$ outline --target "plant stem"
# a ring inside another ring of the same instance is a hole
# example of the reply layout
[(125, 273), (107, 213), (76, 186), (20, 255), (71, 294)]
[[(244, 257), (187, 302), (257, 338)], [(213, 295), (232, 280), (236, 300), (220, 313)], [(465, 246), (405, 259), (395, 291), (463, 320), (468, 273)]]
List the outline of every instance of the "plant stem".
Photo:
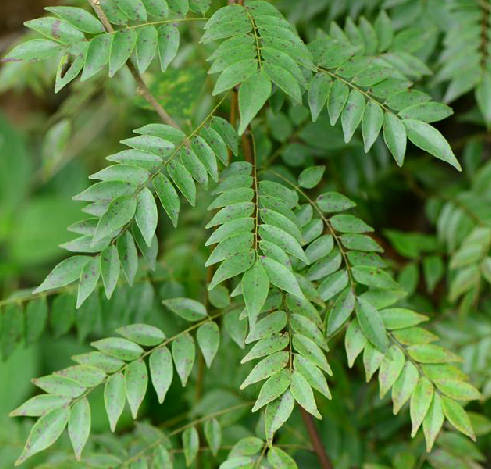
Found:
[[(131, 73), (137, 84), (138, 91), (143, 97), (155, 110), (163, 122), (177, 129), (181, 129), (179, 126), (152, 94), (135, 67), (131, 61), (127, 61), (127, 65)], [(88, 1), (94, 10), (99, 19), (108, 33), (114, 33), (114, 29), (108, 19), (97, 0), (88, 0)]]
[[(205, 362), (203, 354), (198, 347), (198, 365), (196, 382), (195, 399), (195, 406), (198, 406), (203, 394), (205, 369)], [(205, 295), (205, 301), (204, 301), (206, 309), (209, 310), (209, 292), (207, 287), (211, 280), (213, 276), (214, 270), (214, 265), (207, 267), (207, 273)], [(196, 423), (196, 428), (198, 432), (200, 444), (205, 440), (202, 427), (200, 423)], [(201, 454), (198, 452), (196, 460), (196, 469), (199, 469), (201, 466)]]
[(320, 464), (320, 468), (325, 469), (335, 469), (323, 445), (319, 434), (312, 417), (307, 411), (300, 407), (300, 411), (306, 428), (314, 450), (316, 454)]

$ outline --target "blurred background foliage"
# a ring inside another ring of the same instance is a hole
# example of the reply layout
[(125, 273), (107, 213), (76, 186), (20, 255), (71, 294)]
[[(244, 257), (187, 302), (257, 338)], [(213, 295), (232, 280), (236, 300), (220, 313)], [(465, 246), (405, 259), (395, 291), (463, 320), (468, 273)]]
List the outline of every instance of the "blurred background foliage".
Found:
[[(454, 259), (466, 236), (477, 226), (491, 228), (491, 204), (490, 137), (472, 94), (466, 93), (452, 104), (456, 115), (436, 126), (448, 138), (465, 169), (462, 176), (421, 152), (408, 157), (402, 170), (396, 167), (381, 141), (366, 155), (360, 135), (345, 146), (340, 125), (331, 127), (325, 113), (313, 124), (305, 107), (291, 104), (277, 94), (265, 115), (256, 121), (254, 129), (259, 157), (268, 165), (281, 165), (295, 175), (311, 163), (327, 165), (322, 190), (338, 190), (357, 201), (361, 217), (373, 226), (401, 283), (409, 293), (406, 304), (432, 317), (432, 325), (443, 338), (442, 344), (464, 356), (463, 367), (483, 393), (484, 399), (468, 408), (485, 415), (472, 420), (479, 440), (475, 446), (462, 436), (442, 434), (433, 453), (425, 454), (422, 435), (410, 440), (407, 412), (394, 417), (387, 397), (380, 401), (376, 383), (365, 384), (360, 365), (348, 371), (339, 337), (331, 344), (331, 361), (335, 377), (331, 385), (334, 400), (320, 402), (322, 439), (337, 468), (462, 468), (491, 467), (491, 328), (490, 273), (486, 268), (458, 277), (463, 267)], [(88, 175), (105, 166), (105, 156), (120, 149), (119, 141), (131, 135), (133, 129), (158, 120), (138, 94), (129, 72), (123, 68), (111, 81), (102, 74), (81, 85), (78, 80), (58, 94), (53, 93), (56, 63), (49, 60), (35, 63), (7, 62), (0, 66), (0, 294), (2, 311), (20, 304), (29, 316), (29, 292), (65, 254), (58, 246), (72, 239), (66, 228), (81, 217), (80, 205), (70, 199), (89, 185)], [(174, 230), (166, 218), (159, 228), (160, 252), (156, 269), (151, 273), (143, 260), (134, 288), (121, 284), (110, 302), (97, 294), (75, 312), (73, 291), (68, 287), (63, 294), (49, 297), (48, 326), (40, 339), (1, 352), (9, 357), (0, 364), (0, 468), (11, 468), (24, 442), (29, 423), (8, 419), (7, 414), (34, 392), (29, 379), (70, 365), (70, 355), (88, 350), (88, 341), (111, 334), (117, 326), (141, 321), (164, 328), (169, 335), (184, 328), (184, 322), (167, 312), (160, 301), (175, 296), (204, 297), (204, 269), (208, 195), (200, 191), (196, 208), (184, 207), (179, 230)], [(371, 21), (385, 6), (397, 30), (410, 26), (396, 39), (429, 66), (415, 86), (442, 100), (447, 84), (439, 75), (442, 46), (446, 32), (455, 26), (445, 4), (439, 0), (315, 0), (303, 1), (279, 0), (274, 3), (294, 23), (306, 41), (314, 38), (318, 29), (328, 30), (331, 21), (358, 20), (362, 15)], [(222, 415), (225, 447), (259, 427), (258, 416), (248, 412), (248, 394), (235, 392), (247, 372), (247, 367), (239, 366), (243, 351), (224, 333), (221, 346), (228, 353), (219, 355), (201, 383), (203, 394), (192, 385), (185, 389), (175, 380), (164, 406), (159, 406), (153, 394), (147, 397), (142, 415), (150, 423), (174, 429), (187, 420), (241, 404), (245, 406)], [(165, 76), (152, 67), (144, 76), (155, 96), (186, 129), (195, 128), (211, 108), (210, 90), (213, 84), (206, 73), (207, 46), (196, 46), (202, 31), (199, 21), (180, 27), (182, 42), (178, 56)], [(153, 427), (134, 425), (127, 413), (120, 440), (111, 435), (103, 411), (93, 413), (93, 434), (88, 452), (95, 455), (82, 464), (63, 459), (70, 453), (68, 440), (62, 440), (53, 450), (29, 460), (25, 467), (114, 467), (111, 454), (132, 454), (141, 442), (155, 437)], [(22, 21), (42, 16), (44, 6), (60, 4), (52, 0), (2, 0), (0, 23), (0, 55), (28, 37)], [(301, 427), (299, 414), (293, 414), (279, 443), (309, 446)], [(299, 450), (295, 455), (301, 469), (319, 467), (312, 451)], [(231, 303), (227, 291), (220, 291), (214, 300), (223, 307)], [(476, 262), (489, 255), (489, 243), (484, 242)], [(103, 407), (102, 393), (94, 393), (92, 405)], [(216, 467), (216, 459), (205, 456), (202, 467)], [(84, 6), (84, 0), (63, 0), (64, 5)], [(224, 327), (240, 343), (231, 323)], [(176, 457), (176, 467), (184, 467), (184, 460)], [(214, 0), (212, 10), (225, 2)]]

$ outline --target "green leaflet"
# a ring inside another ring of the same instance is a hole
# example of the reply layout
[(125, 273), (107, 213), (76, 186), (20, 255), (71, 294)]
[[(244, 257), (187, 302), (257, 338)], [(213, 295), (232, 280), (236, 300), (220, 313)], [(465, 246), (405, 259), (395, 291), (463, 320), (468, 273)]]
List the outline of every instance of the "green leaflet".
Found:
[(268, 462), (274, 467), (283, 467), (287, 469), (297, 469), (297, 465), (293, 458), (280, 448), (274, 447), (268, 452)]
[(365, 108), (362, 121), (362, 132), (365, 152), (367, 153), (373, 145), (379, 134), (383, 124), (384, 120), (384, 116), (382, 108), (376, 104), (372, 102), (368, 102)]
[(379, 350), (384, 353), (387, 350), (389, 343), (387, 336), (386, 330), (379, 312), (367, 301), (362, 298), (358, 298), (356, 308), (357, 318), (361, 328), (369, 341)]
[(311, 387), (307, 381), (298, 371), (294, 371), (291, 377), (291, 381), (290, 390), (293, 397), (302, 407), (317, 418), (322, 420), (322, 417), (319, 412), (316, 405)]
[(67, 405), (70, 403), (71, 399), (68, 397), (46, 394), (41, 394), (31, 398), (19, 407), (11, 412), (10, 412), (9, 416), (31, 416), (35, 417), (40, 416), (50, 411)]
[(285, 327), (287, 323), (287, 314), (283, 311), (275, 311), (257, 322), (254, 330), (248, 335), (246, 339), (246, 343), (248, 344), (252, 342), (271, 335), (281, 331)]
[(326, 192), (317, 197), (316, 202), (320, 209), (324, 212), (330, 213), (333, 212), (339, 212), (347, 210), (356, 206), (356, 204), (345, 196), (341, 194), (334, 192)]
[(178, 297), (179, 298), (173, 298), (168, 300), (164, 300), (163, 304), (176, 314), (189, 321), (197, 321), (203, 319), (207, 316), (207, 312), (205, 307), (203, 304), (191, 299)]
[(134, 419), (138, 418), (137, 417), (138, 410), (146, 394), (148, 378), (146, 363), (141, 359), (139, 359), (129, 364), (125, 371), (125, 384), (126, 396)]
[(292, 97), (295, 101), (300, 102), (301, 100), (301, 89), (297, 82), (293, 76), (290, 72), (282, 68), (272, 64), (265, 63), (263, 67), (264, 71), (271, 81), (277, 85), (287, 94)]
[(293, 273), (288, 269), (278, 262), (270, 258), (266, 257), (261, 259), (261, 262), (266, 272), (271, 283), (281, 289), (293, 295), (301, 298), (304, 296)]
[(387, 308), (380, 311), (381, 316), (385, 326), (389, 329), (403, 329), (418, 325), (422, 322), (428, 320), (428, 317), (414, 312), (410, 310), (402, 308)]
[(259, 234), (263, 240), (271, 242), (279, 247), (289, 254), (301, 260), (308, 265), (309, 261), (300, 245), (293, 236), (278, 227), (264, 224), (259, 227)]
[(165, 339), (165, 335), (161, 330), (149, 325), (141, 324), (134, 324), (129, 326), (125, 326), (118, 329), (117, 332), (122, 335), (126, 338), (141, 345), (146, 346), (154, 346), (159, 344)]
[[(480, 83), (476, 89), (476, 100), (480, 110), (484, 117), (484, 119), (488, 125), (491, 120), (491, 115), (489, 110), (491, 101), (491, 76), (489, 72), (483, 70), (483, 75)], [(441, 113), (445, 111), (440, 110)]]
[(70, 57), (67, 53), (61, 59), (58, 66), (55, 82), (55, 93), (57, 93), (77, 77), (82, 70), (85, 59), (85, 54), (88, 44), (83, 43), (73, 46), (73, 52), (77, 52), (76, 56), (73, 61), (69, 66), (68, 70), (64, 71), (65, 64), (69, 63)]
[(154, 197), (150, 191), (146, 187), (138, 194), (137, 209), (136, 207), (135, 219), (138, 226), (148, 247), (149, 245), (150, 247), (157, 227), (158, 219), (158, 212)]
[(355, 266), (352, 270), (353, 276), (357, 282), (370, 287), (382, 289), (396, 289), (398, 285), (390, 276), (388, 273), (383, 270), (374, 267), (361, 265), (362, 266)]
[(443, 411), (445, 416), (450, 422), (453, 426), (463, 433), (470, 437), (471, 439), (475, 440), (475, 435), (471, 423), (467, 414), (461, 405), (449, 398), (442, 395), (441, 400)]
[(358, 218), (352, 215), (342, 214), (344, 215), (337, 215), (333, 216), (330, 220), (330, 224), (338, 231), (344, 233), (358, 233), (373, 232), (373, 228), (372, 228), (364, 222)]
[(137, 32), (133, 30), (123, 30), (115, 33), (112, 44), (111, 54), (109, 60), (109, 75), (110, 77), (114, 76), (119, 69), (125, 64), (131, 55), (136, 45), (138, 36)]
[(342, 292), (336, 300), (330, 312), (326, 332), (327, 335), (332, 335), (339, 330), (344, 323), (348, 320), (355, 307), (355, 296), (352, 290), (348, 287)]
[(246, 128), (252, 120), (263, 107), (265, 103), (271, 94), (272, 85), (270, 80), (268, 79), (263, 71), (260, 71), (243, 82), (239, 90), (238, 101), (239, 99), (240, 121), (240, 125), (238, 131), (239, 135), (243, 134)]
[(411, 397), (418, 383), (419, 377), (419, 373), (417, 369), (410, 361), (406, 361), (403, 369), (394, 384), (392, 390), (392, 398), (394, 405), (394, 414), (397, 414), (401, 408)]
[(348, 365), (351, 368), (359, 354), (363, 351), (367, 342), (366, 338), (358, 324), (358, 320), (353, 320), (350, 324), (346, 332), (345, 337), (345, 347), (347, 355)]
[(91, 366), (81, 365), (75, 365), (55, 373), (55, 375), (61, 377), (68, 378), (75, 381), (83, 386), (90, 387), (96, 386), (102, 383), (106, 377), (105, 372), (97, 368)]
[(293, 335), (292, 343), (295, 350), (305, 357), (309, 359), (313, 363), (320, 368), (331, 374), (331, 369), (325, 357), (325, 354), (315, 342), (307, 337), (298, 333)]
[(163, 446), (165, 445), (159, 445), (156, 450), (153, 458), (152, 463), (157, 467), (169, 467), (169, 469), (172, 469), (173, 467), (171, 456), (171, 455), (168, 450)]
[(215, 130), (220, 136), (227, 145), (232, 151), (234, 155), (238, 155), (238, 145), (236, 132), (229, 122), (219, 117), (215, 116), (211, 118), (211, 128)]
[(369, 342), (367, 342), (364, 348), (363, 358), (363, 362), (365, 370), (366, 379), (367, 384), (371, 379), (373, 375), (379, 368), (383, 359), (384, 355)]
[(436, 438), (437, 437), (444, 422), (444, 416), (440, 396), (436, 393), (434, 393), (432, 401), (422, 425), (426, 441), (426, 447), (428, 452), (431, 451)]
[(433, 122), (445, 119), (447, 117), (453, 114), (452, 109), (443, 103), (431, 102), (422, 102), (406, 108), (399, 112), (399, 116), (404, 119), (412, 119), (427, 122)]
[(319, 116), (319, 115), (326, 104), (328, 99), (332, 83), (328, 75), (321, 73), (317, 73), (312, 80), (309, 85), (308, 96), (308, 101), (312, 116), (312, 120), (315, 122)]
[(105, 406), (112, 432), (114, 432), (118, 421), (124, 408), (126, 399), (125, 395), (124, 378), (122, 372), (117, 372), (108, 379), (105, 386), (104, 394)]
[(311, 189), (318, 185), (322, 178), (324, 174), (326, 167), (322, 165), (317, 166), (312, 166), (306, 169), (300, 174), (299, 179), (299, 185), (308, 189)]
[(442, 393), (451, 398), (455, 400), (464, 401), (476, 400), (481, 398), (481, 395), (477, 389), (469, 383), (458, 380), (448, 379), (441, 379), (436, 383), (438, 388)]
[(342, 243), (347, 249), (368, 252), (382, 252), (383, 250), (374, 239), (366, 235), (358, 234), (345, 234), (340, 237)]
[(150, 354), (149, 363), (151, 376), (151, 380), (157, 394), (159, 403), (163, 402), (166, 394), (172, 382), (173, 372), (172, 359), (172, 355), (166, 347), (158, 348)]
[(116, 4), (125, 15), (132, 20), (143, 21), (147, 21), (147, 13), (144, 5), (142, 0), (115, 0)]
[(301, 314), (292, 314), (290, 320), (292, 330), (298, 334), (302, 334), (307, 337), (313, 341), (321, 347), (326, 348), (323, 336), (321, 332), (319, 327), (312, 321), (308, 318)]
[(277, 352), (271, 355), (270, 355), (257, 364), (244, 381), (239, 388), (243, 389), (250, 385), (265, 379), (284, 368), (288, 362), (289, 355), (288, 352)]
[(319, 284), (318, 291), (320, 296), (324, 301), (328, 301), (334, 297), (343, 290), (348, 284), (349, 280), (347, 272), (344, 270), (340, 270), (326, 277), (320, 285)]
[(253, 408), (252, 413), (258, 410), (277, 398), (285, 392), (288, 388), (290, 384), (290, 370), (283, 369), (272, 375), (263, 385)]
[(169, 180), (169, 179), (160, 173), (154, 178), (153, 182), (156, 192), (162, 204), (174, 227), (178, 226), (177, 225), (180, 209), (180, 200), (178, 195), (174, 187)]
[[(289, 344), (289, 338), (287, 334), (281, 334), (271, 333), (271, 334), (259, 340), (249, 352), (241, 361), (242, 364), (251, 360), (260, 358), (282, 350)], [(260, 331), (259, 334), (255, 331), (255, 336), (259, 335), (264, 329), (265, 325), (261, 324), (259, 327)], [(269, 324), (270, 330), (276, 330), (275, 324)], [(248, 336), (247, 344), (250, 341)], [(279, 325), (282, 329), (283, 324)]]
[(189, 172), (195, 181), (207, 187), (208, 183), (208, 174), (204, 165), (202, 161), (198, 158), (196, 154), (192, 148), (183, 148), (180, 153), (180, 159), (184, 166)]
[(83, 268), (89, 261), (91, 257), (85, 256), (73, 256), (58, 264), (51, 272), (42, 283), (33, 293), (37, 293), (48, 290), (67, 285), (76, 280), (81, 274)]
[(192, 206), (196, 205), (195, 204), (196, 194), (196, 187), (188, 170), (180, 163), (176, 161), (172, 160), (168, 166), (168, 173), (170, 177), (180, 191)]
[(98, 241), (107, 236), (111, 235), (116, 231), (124, 227), (127, 223), (131, 221), (135, 213), (137, 206), (137, 199), (133, 196), (129, 195), (119, 197), (110, 203), (107, 210), (100, 219), (94, 237), (94, 242)]
[(33, 383), (48, 393), (52, 393), (57, 395), (74, 398), (80, 396), (85, 391), (85, 387), (73, 379), (63, 377), (63, 376), (50, 375), (33, 380)]
[(62, 46), (56, 42), (50, 40), (36, 39), (22, 44), (17, 46), (8, 54), (6, 58), (29, 61), (41, 60), (53, 56), (62, 50)]
[(301, 355), (296, 355), (294, 360), (295, 368), (307, 381), (311, 386), (322, 394), (329, 399), (331, 399), (331, 394), (329, 389), (324, 375), (320, 369), (314, 364), (309, 360), (305, 358)]
[(205, 360), (207, 367), (210, 368), (212, 364), (214, 358), (218, 350), (220, 337), (219, 329), (216, 323), (212, 322), (207, 322), (198, 328), (197, 333), (197, 341)]
[(216, 95), (230, 89), (254, 75), (257, 69), (257, 61), (253, 59), (240, 62), (229, 67), (222, 73), (217, 81), (212, 95)]
[(229, 292), (227, 288), (223, 286), (219, 286), (212, 290), (208, 294), (208, 298), (210, 302), (214, 307), (219, 308), (224, 308), (230, 305), (231, 301)]
[(87, 51), (81, 79), (81, 81), (85, 81), (92, 77), (102, 70), (109, 61), (111, 48), (113, 39), (113, 36), (108, 34), (102, 34), (95, 37), (91, 40)]
[(143, 353), (143, 349), (138, 345), (133, 342), (126, 339), (118, 338), (106, 338), (94, 342), (90, 344), (103, 353), (115, 358), (121, 359), (127, 361), (131, 361), (137, 359)]
[(259, 260), (257, 260), (253, 267), (244, 274), (242, 281), (242, 291), (248, 312), (250, 324), (253, 327), (260, 312), (268, 296), (270, 286), (270, 282), (267, 273)]
[(147, 69), (155, 55), (157, 45), (158, 37), (157, 29), (153, 26), (146, 26), (142, 28), (139, 28), (138, 37), (136, 44), (136, 61), (139, 73), (143, 74)]
[(82, 304), (94, 290), (96, 288), (98, 280), (100, 276), (100, 260), (99, 256), (95, 256), (88, 262), (84, 266), (81, 273), (79, 286), (77, 298), (77, 302), (76, 307), (79, 308)]
[(121, 360), (111, 357), (100, 352), (90, 352), (88, 353), (74, 356), (73, 360), (81, 364), (89, 366), (98, 368), (106, 372), (114, 372), (120, 369), (125, 363)]
[(268, 441), (271, 442), (274, 435), (288, 419), (294, 407), (294, 400), (291, 393), (288, 389), (283, 395), (267, 405), (265, 417), (265, 431)]
[(76, 458), (80, 461), (82, 451), (90, 435), (91, 423), (90, 405), (86, 397), (84, 397), (73, 405), (71, 409), (68, 424), (68, 432)]
[(254, 210), (255, 206), (252, 202), (242, 202), (225, 207), (217, 212), (213, 218), (206, 226), (207, 229), (211, 227), (217, 226), (225, 223), (228, 221), (233, 221), (239, 219), (247, 218), (253, 215)]
[(406, 129), (408, 137), (414, 144), (423, 150), (448, 163), (455, 167), (458, 171), (462, 170), (461, 166), (455, 156), (450, 146), (438, 130), (426, 123), (412, 119), (405, 119), (403, 123)]
[[(48, 307), (46, 298), (40, 298), (29, 302), (25, 310), (25, 337), (26, 345), (30, 345), (36, 342), (41, 336), (45, 329), (48, 316)], [(3, 343), (4, 338), (0, 332), (0, 341)], [(14, 332), (14, 340), (16, 334)], [(5, 314), (4, 310), (3, 314)]]
[(53, 410), (45, 414), (36, 422), (32, 428), (27, 441), (25, 449), (17, 460), (15, 465), (19, 465), (30, 457), (54, 444), (65, 428), (68, 422), (69, 416), (69, 410), (66, 406), (62, 408)]
[[(213, 265), (221, 261), (228, 259), (230, 260), (229, 267), (231, 267), (232, 260), (234, 256), (250, 250), (252, 246), (254, 237), (252, 233), (246, 233), (242, 234), (237, 234), (221, 242), (213, 251), (205, 264), (207, 266)], [(223, 269), (221, 275), (228, 275), (227, 270)], [(250, 254), (246, 255), (246, 259), (249, 259)], [(252, 255), (251, 261), (254, 262), (254, 256)]]
[(113, 245), (111, 245), (102, 252), (100, 257), (101, 263), (101, 274), (104, 284), (106, 297), (110, 299), (116, 287), (119, 278), (120, 268), (120, 262), (117, 248)]
[(189, 466), (193, 463), (198, 453), (199, 447), (199, 436), (196, 428), (192, 427), (187, 429), (183, 432), (182, 438), (183, 442), (184, 454), (186, 461), (186, 465)]
[(199, 136), (193, 138), (191, 142), (191, 146), (200, 161), (201, 161), (209, 175), (210, 175), (215, 182), (218, 182), (218, 168), (216, 159), (214, 153), (212, 149), (204, 139)]
[(183, 15), (187, 15), (189, 8), (189, 4), (188, 0), (166, 0), (168, 4), (170, 9), (176, 13)]
[(195, 346), (193, 338), (188, 332), (179, 336), (172, 342), (172, 357), (178, 374), (181, 380), (182, 385), (185, 386), (193, 367), (195, 358)]
[[(294, 240), (287, 236), (290, 244), (295, 244), (295, 247), (289, 248), (299, 251), (299, 248), (296, 242), (302, 244), (303, 240), (303, 235), (295, 219), (291, 215), (291, 211), (287, 210), (283, 210), (281, 213), (270, 208), (262, 208), (259, 212), (265, 228), (267, 224), (275, 228), (266, 228), (270, 230), (269, 235), (265, 241), (269, 243), (273, 243), (279, 246), (280, 248), (283, 243), (283, 249), (288, 250), (285, 245), (287, 241), (279, 240), (275, 242), (271, 239), (276, 235), (277, 237), (281, 237), (282, 233), (276, 230), (276, 228), (281, 230), (294, 237)], [(303, 258), (302, 254), (299, 255)]]
[(240, 316), (241, 310), (237, 309), (230, 312), (225, 316), (224, 323), (225, 328), (228, 333), (234, 342), (242, 349), (244, 348), (245, 344), (245, 340), (247, 333), (247, 321), (241, 320)]
[(381, 362), (379, 375), (380, 391), (380, 397), (382, 398), (393, 385), (401, 373), (405, 364), (405, 356), (402, 350), (398, 346), (393, 345), (389, 349)]
[(64, 44), (71, 44), (83, 41), (85, 36), (75, 27), (70, 23), (64, 20), (48, 17), (46, 18), (41, 18), (29, 21), (23, 24), (28, 27), (51, 39), (58, 41)]
[(167, 157), (171, 154), (170, 152), (174, 149), (174, 145), (171, 142), (156, 136), (143, 134), (138, 136), (129, 138), (120, 142), (132, 148), (146, 152), (153, 153), (159, 155), (163, 157)]
[(269, 181), (261, 181), (259, 184), (260, 191), (271, 198), (278, 199), (288, 206), (289, 209), (293, 208), (297, 205), (298, 201), (298, 194), (287, 187), (281, 184)]
[(221, 444), (222, 436), (221, 427), (219, 423), (216, 419), (212, 419), (205, 422), (204, 431), (206, 440), (208, 444), (211, 449), (213, 456), (217, 454)]
[(178, 29), (172, 25), (163, 25), (158, 28), (158, 44), (157, 46), (162, 72), (165, 72), (171, 62), (177, 54), (180, 43), (180, 34)]
[(94, 34), (103, 33), (104, 31), (103, 24), (91, 14), (85, 10), (80, 8), (64, 6), (56, 6), (54, 7), (47, 7), (46, 10), (53, 13), (59, 17), (64, 19), (73, 24), (78, 29), (87, 33)]
[(122, 269), (129, 284), (132, 285), (137, 272), (138, 264), (138, 260), (137, 251), (134, 240), (131, 234), (127, 231), (123, 235), (118, 238), (117, 243), (117, 247), (119, 258), (121, 262)]
[(404, 160), (406, 148), (406, 128), (402, 121), (395, 115), (389, 112), (384, 112), (383, 131), (383, 135), (385, 143), (399, 166), (402, 166)]
[(118, 25), (126, 25), (128, 21), (128, 17), (121, 11), (116, 3), (116, 0), (101, 0), (101, 7), (111, 23)]
[(224, 261), (216, 271), (208, 288), (210, 291), (220, 283), (227, 279), (232, 278), (248, 270), (253, 264), (255, 260), (255, 254), (253, 250), (250, 250), (244, 253), (238, 253), (229, 258), (224, 260)]
[(420, 345), (413, 345), (407, 349), (410, 356), (415, 360), (424, 363), (440, 363), (460, 361), (460, 357), (440, 346), (431, 344), (422, 344)]
[(309, 260), (311, 264), (324, 258), (329, 255), (332, 251), (334, 245), (334, 241), (332, 235), (325, 235), (318, 238), (311, 243), (305, 251), (305, 253)]
[(98, 183), (91, 186), (86, 190), (74, 197), (73, 199), (77, 201), (99, 202), (105, 204), (105, 208), (102, 213), (94, 214), (100, 216), (105, 210), (110, 201), (119, 196), (129, 195), (134, 191), (135, 187), (128, 184), (124, 184), (119, 181), (106, 181)]
[(413, 392), (410, 403), (410, 411), (412, 423), (412, 436), (414, 436), (424, 419), (431, 404), (434, 390), (434, 388), (430, 381), (426, 377), (421, 377)]
[(362, 120), (365, 109), (365, 98), (361, 93), (355, 90), (352, 90), (349, 95), (343, 112), (341, 117), (341, 121), (344, 133), (344, 139), (347, 144), (350, 141), (357, 127), (358, 127)]
[(340, 115), (343, 110), (349, 95), (349, 89), (347, 85), (343, 82), (339, 80), (335, 80), (332, 86), (329, 97), (328, 105), (328, 109), (330, 117), (330, 121), (331, 125), (335, 125)]

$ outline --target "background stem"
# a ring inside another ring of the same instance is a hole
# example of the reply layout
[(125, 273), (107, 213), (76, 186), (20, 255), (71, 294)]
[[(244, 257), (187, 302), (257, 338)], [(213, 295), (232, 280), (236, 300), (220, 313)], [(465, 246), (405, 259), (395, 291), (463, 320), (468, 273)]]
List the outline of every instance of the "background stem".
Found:
[[(135, 67), (131, 61), (127, 61), (127, 65), (131, 73), (137, 84), (137, 88), (139, 93), (152, 107), (157, 113), (163, 122), (177, 129), (181, 129), (179, 126), (152, 94)], [(88, 1), (94, 10), (99, 19), (102, 23), (107, 32), (112, 33), (114, 30), (106, 15), (99, 4), (96, 0), (88, 0)]]
[(311, 415), (301, 407), (299, 406), (301, 414), (311, 442), (320, 464), (320, 468), (325, 469), (335, 469), (328, 455), (322, 442), (316, 426)]

